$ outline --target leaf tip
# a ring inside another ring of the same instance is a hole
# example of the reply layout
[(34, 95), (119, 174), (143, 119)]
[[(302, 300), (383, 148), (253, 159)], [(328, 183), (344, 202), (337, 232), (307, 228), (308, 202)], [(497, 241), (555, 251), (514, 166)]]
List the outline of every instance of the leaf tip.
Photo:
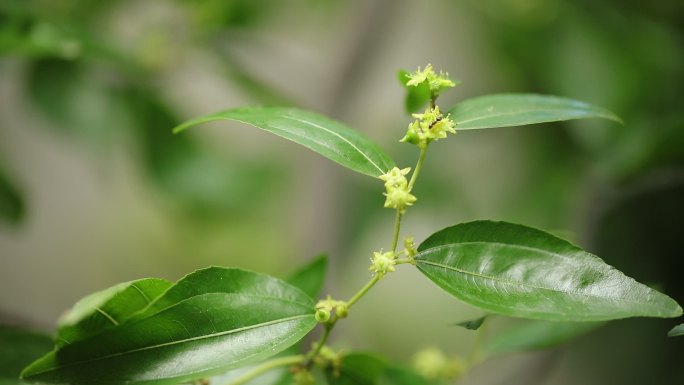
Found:
[(186, 123), (183, 123), (173, 128), (172, 131), (173, 134), (178, 134), (185, 130), (188, 127)]
[(668, 337), (675, 337), (684, 335), (684, 323), (682, 323), (672, 328), (667, 334)]

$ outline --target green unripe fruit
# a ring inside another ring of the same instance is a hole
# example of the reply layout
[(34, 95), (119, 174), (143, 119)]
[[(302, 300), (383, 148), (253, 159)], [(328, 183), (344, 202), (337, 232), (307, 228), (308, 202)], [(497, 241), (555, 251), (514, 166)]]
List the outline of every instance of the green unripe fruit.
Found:
[(329, 321), (331, 316), (331, 312), (327, 309), (321, 308), (316, 310), (315, 315), (315, 319), (320, 323), (324, 323)]
[(346, 318), (348, 315), (348, 306), (345, 304), (338, 304), (335, 308), (335, 314), (340, 318)]

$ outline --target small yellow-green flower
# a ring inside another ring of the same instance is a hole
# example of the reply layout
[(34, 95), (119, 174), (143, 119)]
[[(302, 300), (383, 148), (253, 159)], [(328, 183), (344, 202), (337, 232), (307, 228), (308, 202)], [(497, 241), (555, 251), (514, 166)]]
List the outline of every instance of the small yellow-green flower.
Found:
[(421, 114), (411, 114), (416, 120), (409, 125), (406, 135), (401, 141), (416, 144), (423, 149), (431, 141), (446, 138), (447, 133), (456, 133), (454, 121), (450, 119), (449, 115), (445, 116), (441, 114), (439, 107), (435, 106), (434, 108), (429, 107)]
[(417, 199), (414, 195), (410, 194), (407, 186), (402, 187), (388, 187), (385, 194), (386, 198), (384, 205), (385, 208), (390, 208), (397, 209), (400, 214), (405, 214), (407, 206), (412, 206)]
[(333, 310), (335, 311), (335, 315), (339, 318), (345, 318), (348, 314), (348, 306), (346, 302), (332, 299), (329, 295), (326, 299), (319, 300), (315, 306), (315, 316), (316, 320), (320, 323), (325, 323), (331, 320)]
[(374, 252), (373, 254), (372, 263), (369, 270), (372, 271), (382, 277), (389, 272), (395, 272), (395, 264), (396, 264), (394, 252), (390, 251), (388, 252)]
[(410, 168), (399, 169), (398, 167), (394, 167), (394, 168), (379, 177), (379, 178), (385, 182), (385, 186), (389, 188), (390, 187), (400, 187), (405, 186), (408, 184), (406, 176), (410, 171)]
[(448, 78), (448, 74), (441, 72), (439, 74), (435, 73), (431, 64), (428, 64), (424, 70), (419, 69), (415, 72), (407, 75), (409, 79), (406, 84), (409, 86), (417, 86), (426, 81), (431, 92), (435, 95), (439, 94), (440, 91), (446, 88), (456, 87), (456, 83)]
[(404, 238), (404, 247), (405, 247), (404, 251), (407, 257), (411, 259), (417, 254), (416, 245), (414, 241), (414, 237), (410, 236), (412, 237), (408, 237)]

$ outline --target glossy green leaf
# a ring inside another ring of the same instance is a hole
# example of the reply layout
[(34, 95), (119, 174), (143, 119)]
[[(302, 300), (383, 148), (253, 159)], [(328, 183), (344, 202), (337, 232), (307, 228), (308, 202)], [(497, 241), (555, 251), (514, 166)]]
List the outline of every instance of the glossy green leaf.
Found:
[(162, 279), (148, 278), (119, 284), (101, 291), (89, 295), (78, 302), (60, 319), (56, 345), (61, 346), (65, 344), (69, 344), (96, 334), (103, 330), (123, 323), (136, 313), (144, 309), (155, 299), (170, 287), (172, 283)]
[(0, 385), (16, 385), (25, 383), (19, 379), (20, 371), (28, 364), (52, 349), (52, 339), (47, 335), (17, 328), (0, 326)]
[(469, 330), (477, 330), (481, 327), (485, 320), (486, 320), (487, 316), (483, 316), (478, 318), (461, 322), (454, 324), (457, 326), (459, 326)]
[(300, 144), (344, 166), (361, 173), (376, 177), (383, 174), (396, 165), (386, 153), (364, 136), (341, 123), (320, 115), (310, 112), (291, 108), (269, 107), (247, 107), (233, 109), (193, 119), (174, 128), (174, 132), (179, 132), (196, 125), (207, 122), (221, 120), (237, 121), (251, 125)]
[(512, 352), (544, 349), (565, 343), (573, 339), (596, 329), (604, 324), (604, 322), (561, 322), (530, 320), (515, 326), (496, 335), (484, 345), (484, 353), (489, 356), (499, 354)]
[(682, 308), (672, 299), (626, 276), (597, 257), (566, 241), (543, 231), (520, 225), (502, 222), (474, 221), (447, 228), (432, 235), (420, 245), (416, 260), (418, 269), (430, 279), (449, 293), (465, 302), (488, 312), (516, 317), (542, 319), (556, 321), (598, 321), (638, 316), (653, 317), (676, 317), (682, 314)]
[(398, 74), (398, 79), (400, 83), (405, 89), (407, 94), (406, 95), (404, 103), (406, 112), (410, 114), (418, 111), (427, 105), (430, 100), (430, 91), (428, 83), (424, 82), (416, 86), (407, 86), (409, 72), (401, 69)]
[(553, 96), (530, 94), (494, 94), (468, 99), (459, 103), (448, 112), (456, 123), (456, 130), (466, 130), (525, 125), (539, 123), (589, 118), (601, 118), (621, 122), (617, 116), (608, 110), (575, 100)]
[(141, 312), (135, 315), (135, 319), (145, 318), (192, 297), (209, 293), (220, 293), (250, 295), (260, 296), (262, 295), (302, 304), (313, 304), (313, 299), (297, 288), (275, 277), (235, 268), (210, 267), (195, 271), (182, 278)]
[(287, 280), (287, 282), (301, 290), (312, 298), (316, 298), (320, 296), (320, 293), (323, 286), (326, 275), (326, 271), (328, 264), (328, 257), (323, 255), (318, 257), (291, 275)]
[(676, 326), (668, 332), (668, 336), (671, 337), (680, 336), (684, 335), (684, 323)]
[(37, 360), (23, 371), (22, 376), (30, 382), (84, 384), (175, 384), (209, 376), (260, 361), (276, 354), (293, 345), (316, 326), (313, 300), (298, 289), (283, 281), (263, 275), (237, 269), (209, 268), (191, 274), (182, 279), (151, 304), (142, 316), (137, 316), (124, 323), (105, 330), (96, 335), (60, 348)]
[(15, 224), (19, 222), (22, 218), (25, 210), (22, 196), (17, 188), (0, 169), (0, 220)]

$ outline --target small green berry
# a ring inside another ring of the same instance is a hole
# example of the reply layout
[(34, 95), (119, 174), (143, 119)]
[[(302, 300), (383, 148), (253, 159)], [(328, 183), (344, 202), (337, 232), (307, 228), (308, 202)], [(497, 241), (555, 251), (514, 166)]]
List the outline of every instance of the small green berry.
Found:
[(316, 321), (320, 323), (324, 323), (329, 321), (331, 317), (331, 313), (330, 310), (323, 308), (318, 308), (320, 309), (316, 309), (315, 316)]
[(348, 309), (348, 305), (343, 302), (339, 302), (335, 307), (335, 314), (340, 318), (346, 318), (348, 315), (349, 310)]

